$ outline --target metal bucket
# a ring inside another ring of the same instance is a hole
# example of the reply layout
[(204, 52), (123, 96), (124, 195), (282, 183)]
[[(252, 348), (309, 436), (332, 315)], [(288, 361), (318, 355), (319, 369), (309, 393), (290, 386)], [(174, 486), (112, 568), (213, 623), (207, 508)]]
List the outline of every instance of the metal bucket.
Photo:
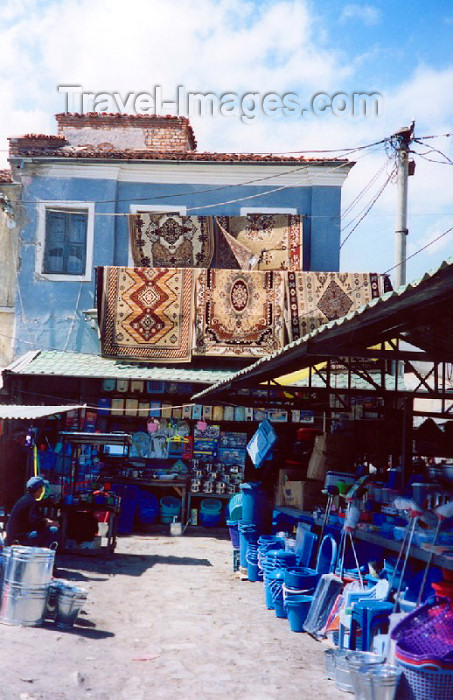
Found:
[(55, 555), (55, 551), (47, 548), (20, 546), (15, 545), (3, 549), (2, 557), (3, 571), (3, 581), (18, 586), (22, 586), (28, 588), (49, 584), (52, 576), (53, 567)]
[(0, 622), (11, 625), (36, 626), (42, 624), (47, 606), (47, 601), (49, 593), (49, 584), (32, 588), (27, 588), (6, 582), (4, 582), (0, 610)]
[(57, 627), (65, 629), (71, 628), (74, 624), (81, 609), (83, 604), (87, 597), (87, 593), (84, 589), (61, 582), (55, 588), (56, 593), (55, 602), (55, 622)]

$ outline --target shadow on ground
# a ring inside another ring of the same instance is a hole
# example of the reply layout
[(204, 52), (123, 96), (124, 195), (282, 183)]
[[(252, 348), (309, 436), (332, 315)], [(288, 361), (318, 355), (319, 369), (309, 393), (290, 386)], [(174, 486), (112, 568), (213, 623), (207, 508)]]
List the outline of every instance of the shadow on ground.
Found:
[[(184, 566), (212, 566), (209, 560), (190, 557), (151, 555), (144, 555), (125, 553), (118, 553), (107, 558), (65, 554), (58, 555), (55, 577), (78, 581), (91, 580), (95, 581), (106, 580), (113, 575), (141, 576), (147, 570), (157, 564)], [(98, 576), (86, 576), (83, 572), (87, 572), (91, 574), (98, 574)]]

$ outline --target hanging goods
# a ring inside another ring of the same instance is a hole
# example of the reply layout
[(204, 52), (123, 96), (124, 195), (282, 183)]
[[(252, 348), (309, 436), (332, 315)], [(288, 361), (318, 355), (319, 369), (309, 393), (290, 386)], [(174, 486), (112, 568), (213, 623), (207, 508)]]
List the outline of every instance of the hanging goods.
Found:
[(325, 636), (322, 632), (327, 622), (331, 609), (343, 587), (342, 579), (333, 573), (322, 575), (317, 585), (313, 598), (304, 626), (304, 630), (317, 639)]

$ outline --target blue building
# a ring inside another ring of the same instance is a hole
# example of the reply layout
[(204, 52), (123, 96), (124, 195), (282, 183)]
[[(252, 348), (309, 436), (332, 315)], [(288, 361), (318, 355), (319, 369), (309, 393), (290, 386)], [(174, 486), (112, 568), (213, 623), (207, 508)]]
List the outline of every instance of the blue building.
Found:
[(127, 215), (138, 212), (159, 212), (211, 216), (227, 215), (236, 216), (255, 212), (297, 214), (303, 216), (303, 270), (338, 271), (339, 262), (341, 187), (353, 163), (337, 160), (309, 160), (291, 157), (197, 152), (193, 130), (185, 117), (132, 116), (90, 113), (57, 115), (58, 135), (33, 135), (10, 139), (10, 160), (12, 180), (19, 192), (15, 208), (16, 234), (19, 240), (14, 339), (14, 356), (36, 349), (51, 349), (91, 353), (100, 352), (96, 330), (84, 313), (95, 307), (94, 269), (99, 266), (132, 264)]

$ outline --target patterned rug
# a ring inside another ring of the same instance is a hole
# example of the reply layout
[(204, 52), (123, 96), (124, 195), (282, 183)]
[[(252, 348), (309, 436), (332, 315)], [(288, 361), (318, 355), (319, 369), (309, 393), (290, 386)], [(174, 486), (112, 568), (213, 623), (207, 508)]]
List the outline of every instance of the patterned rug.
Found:
[[(290, 270), (297, 271), (302, 269), (302, 219), (299, 215), (279, 214), (251, 214), (245, 217), (221, 216), (216, 218), (216, 222), (223, 236), (219, 236), (219, 245), (221, 249), (220, 259), (230, 262), (232, 258), (236, 261), (234, 267), (242, 269), (279, 270)], [(237, 242), (236, 247), (232, 242), (231, 238)]]
[(129, 224), (132, 254), (134, 265), (141, 267), (151, 267), (208, 268), (211, 263), (214, 251), (214, 241), (212, 217), (192, 216), (183, 216), (168, 214), (154, 214), (142, 213), (129, 216)]
[(297, 339), (328, 322), (341, 317), (380, 296), (387, 290), (384, 277), (375, 273), (305, 272), (288, 272), (286, 279), (286, 317), (288, 333), (290, 341)]
[(281, 348), (284, 343), (284, 317), (283, 313), (284, 291), (284, 273), (267, 271), (209, 270), (200, 272), (196, 285), (196, 334), (194, 355), (260, 357)]
[(158, 362), (187, 362), (191, 361), (192, 337), (192, 316), (194, 284), (194, 271), (187, 269), (112, 267), (98, 268), (98, 311), (101, 340), (101, 351), (103, 356)]

